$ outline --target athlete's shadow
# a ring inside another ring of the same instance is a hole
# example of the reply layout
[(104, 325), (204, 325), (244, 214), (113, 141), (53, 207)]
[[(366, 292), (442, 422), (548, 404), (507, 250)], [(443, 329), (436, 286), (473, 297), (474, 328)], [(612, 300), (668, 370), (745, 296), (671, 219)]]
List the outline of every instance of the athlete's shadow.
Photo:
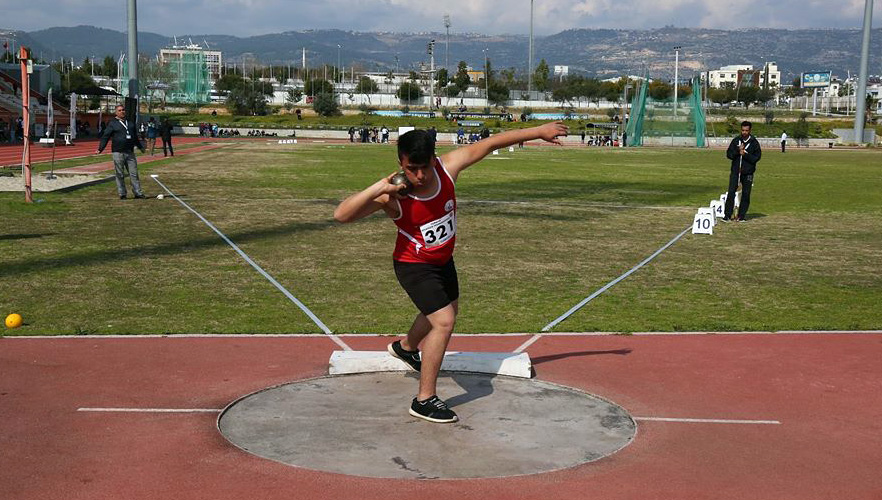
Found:
[(446, 402), (451, 408), (488, 396), (494, 392), (493, 384), (492, 382), (496, 375), (462, 372), (441, 372), (440, 377), (449, 376), (466, 392), (446, 399)]

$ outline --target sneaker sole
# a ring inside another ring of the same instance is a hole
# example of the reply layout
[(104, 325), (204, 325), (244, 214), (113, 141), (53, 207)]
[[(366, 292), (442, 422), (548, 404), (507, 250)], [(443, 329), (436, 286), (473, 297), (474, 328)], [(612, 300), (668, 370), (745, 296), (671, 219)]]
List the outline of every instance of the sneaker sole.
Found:
[(411, 369), (417, 372), (421, 371), (415, 368), (408, 362), (404, 359), (399, 356), (398, 355), (394, 350), (391, 343), (387, 346), (387, 349), (388, 353), (397, 359), (401, 360), (402, 361)]
[(435, 423), (454, 423), (459, 420), (457, 416), (452, 419), (448, 420), (438, 419), (433, 418), (422, 415), (412, 409), (408, 409), (411, 416)]

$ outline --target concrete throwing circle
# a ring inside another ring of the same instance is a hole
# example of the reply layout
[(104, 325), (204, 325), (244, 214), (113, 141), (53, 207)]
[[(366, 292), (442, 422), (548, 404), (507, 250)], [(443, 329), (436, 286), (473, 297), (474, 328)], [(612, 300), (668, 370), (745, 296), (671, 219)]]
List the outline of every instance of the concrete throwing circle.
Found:
[(458, 424), (435, 424), (408, 415), (410, 402), (417, 389), (418, 380), (415, 373), (370, 373), (310, 379), (277, 386), (244, 397), (230, 405), (219, 417), (218, 429), (235, 446), (260, 457), (308, 469), (376, 478), (481, 478), (533, 474), (571, 467), (608, 456), (630, 443), (636, 432), (636, 423), (622, 407), (579, 390), (535, 380), (456, 372), (442, 372), (438, 382), (438, 394), (460, 415)]

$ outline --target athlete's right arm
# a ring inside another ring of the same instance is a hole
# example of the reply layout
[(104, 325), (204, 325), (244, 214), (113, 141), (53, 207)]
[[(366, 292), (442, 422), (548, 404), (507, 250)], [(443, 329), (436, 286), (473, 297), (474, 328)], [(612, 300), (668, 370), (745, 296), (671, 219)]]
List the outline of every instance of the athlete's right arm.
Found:
[(389, 182), (394, 173), (379, 180), (367, 188), (345, 199), (334, 211), (334, 219), (343, 223), (352, 222), (365, 217), (381, 209), (397, 211), (397, 207), (393, 209), (390, 205), (394, 193), (407, 187), (403, 184), (395, 186)]

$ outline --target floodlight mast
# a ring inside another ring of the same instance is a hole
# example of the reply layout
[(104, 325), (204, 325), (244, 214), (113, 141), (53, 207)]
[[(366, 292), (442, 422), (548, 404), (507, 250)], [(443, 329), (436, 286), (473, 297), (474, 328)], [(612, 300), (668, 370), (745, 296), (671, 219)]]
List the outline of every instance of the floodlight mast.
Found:
[(129, 119), (137, 123), (139, 107), (138, 104), (139, 93), (138, 74), (138, 56), (137, 33), (137, 11), (136, 0), (128, 0), (127, 8), (128, 20), (128, 97), (131, 101), (126, 102), (131, 106), (126, 106)]
[(868, 72), (869, 49), (872, 20), (873, 0), (866, 0), (865, 6), (860, 69), (857, 91), (855, 95), (856, 105), (856, 112), (854, 126), (854, 141), (859, 144), (863, 143), (866, 107), (866, 91)]
[(529, 43), (528, 66), (528, 100), (531, 100), (532, 83), (533, 71), (533, 6), (534, 0), (530, 0), (530, 32)]
[(434, 95), (434, 51), (435, 41), (433, 38), (427, 45), (427, 52), (430, 57), (430, 72), (429, 70), (430, 80), (429, 84), (430, 86), (430, 103), (429, 110), (434, 109), (435, 102)]
[(450, 71), (449, 60), (449, 31), (451, 26), (451, 22), (450, 15), (444, 15), (443, 21), (446, 30), (445, 53), (445, 68), (449, 75)]
[(679, 51), (683, 48), (680, 46), (674, 47), (675, 53), (675, 64), (674, 87), (674, 93), (673, 112), (675, 119), (677, 114), (678, 85), (678, 75), (679, 55)]

